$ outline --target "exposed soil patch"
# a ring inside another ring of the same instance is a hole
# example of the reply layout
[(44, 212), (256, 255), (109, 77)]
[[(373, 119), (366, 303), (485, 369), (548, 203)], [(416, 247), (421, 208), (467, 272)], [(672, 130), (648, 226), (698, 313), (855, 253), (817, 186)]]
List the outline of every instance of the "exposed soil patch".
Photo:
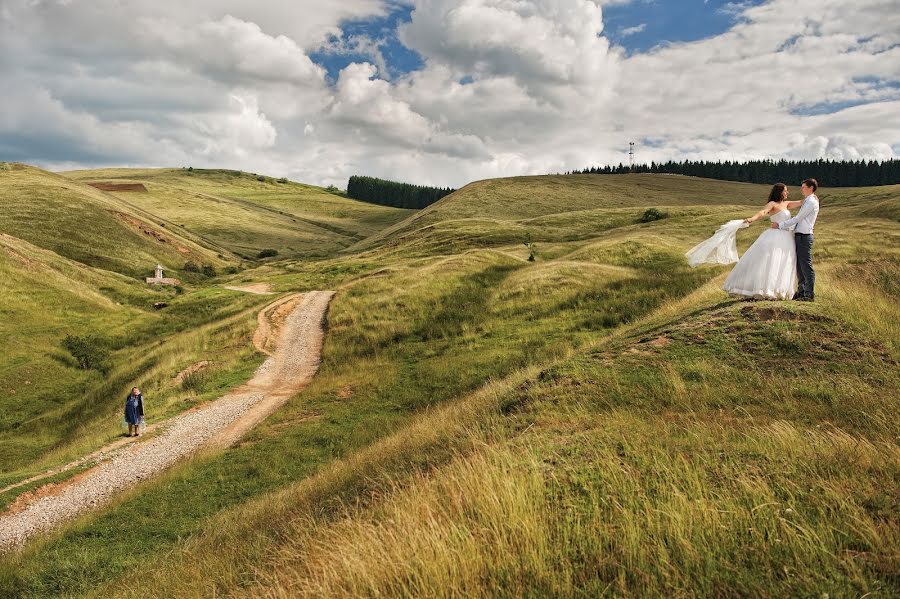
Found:
[(169, 239), (159, 231), (148, 227), (145, 223), (125, 213), (114, 211), (110, 211), (115, 217), (124, 222), (131, 227), (140, 231), (146, 235), (150, 236), (162, 243), (169, 243)]
[(189, 366), (180, 372), (174, 377), (173, 382), (177, 385), (181, 384), (185, 377), (189, 375), (207, 368), (212, 363), (206, 359), (195, 363)]
[[(3, 250), (13, 259), (28, 270), (32, 271), (36, 270), (35, 266), (35, 261), (15, 250), (10, 247), (4, 245)], [(7, 237), (7, 235), (0, 233), (0, 240)]]
[(268, 295), (276, 293), (272, 290), (272, 286), (268, 283), (252, 283), (252, 284), (229, 286), (224, 286), (225, 289), (244, 292), (259, 295)]
[(253, 337), (253, 343), (257, 350), (268, 355), (271, 354), (280, 329), (287, 317), (295, 307), (301, 296), (287, 296), (271, 304), (258, 314), (258, 326)]
[(87, 185), (103, 191), (134, 192), (146, 192), (148, 191), (144, 185), (140, 183), (112, 183), (92, 182), (88, 182)]

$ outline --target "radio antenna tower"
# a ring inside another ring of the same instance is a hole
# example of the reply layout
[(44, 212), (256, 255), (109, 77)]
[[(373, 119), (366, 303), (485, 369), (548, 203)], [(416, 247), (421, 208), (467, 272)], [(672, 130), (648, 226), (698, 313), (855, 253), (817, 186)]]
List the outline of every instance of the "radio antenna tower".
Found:
[(633, 142), (629, 142), (629, 150), (630, 172), (633, 172), (634, 168), (634, 149), (635, 143)]

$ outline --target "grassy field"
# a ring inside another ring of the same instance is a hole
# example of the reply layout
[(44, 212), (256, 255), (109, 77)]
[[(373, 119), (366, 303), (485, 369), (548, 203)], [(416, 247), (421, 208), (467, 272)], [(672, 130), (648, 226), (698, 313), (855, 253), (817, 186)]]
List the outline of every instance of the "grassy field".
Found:
[[(108, 442), (120, 433), (121, 400), (133, 384), (142, 387), (153, 407), (153, 419), (160, 419), (217, 395), (249, 375), (261, 359), (249, 344), (256, 322), (256, 312), (271, 299), (222, 289), (220, 284), (254, 279), (252, 267), (263, 262), (245, 261), (235, 253), (255, 226), (264, 231), (270, 212), (225, 200), (220, 210), (216, 194), (241, 194), (243, 187), (217, 175), (187, 175), (202, 181), (202, 201), (187, 208), (181, 205), (183, 196), (194, 196), (172, 186), (182, 180), (178, 170), (126, 170), (133, 177), (161, 178), (166, 183), (147, 183), (152, 193), (107, 193), (86, 185), (74, 177), (64, 177), (29, 166), (0, 163), (0, 309), (4, 350), (0, 359), (0, 489)], [(305, 185), (278, 184), (280, 200), (300, 204), (311, 218), (334, 219), (341, 208), (342, 226), (355, 230), (353, 235), (315, 249), (322, 257), (334, 253), (368, 231), (404, 216), (407, 212), (362, 204)], [(62, 344), (65, 335), (96, 335), (111, 356), (104, 368), (81, 370)], [(213, 362), (200, 384), (188, 388), (173, 381), (179, 371), (203, 359)], [(180, 288), (147, 286), (143, 281), (158, 261), (183, 282)], [(183, 269), (187, 262), (235, 273), (225, 280)], [(322, 240), (300, 226), (283, 229), (311, 247)], [(88, 181), (116, 179), (103, 171), (82, 173)], [(27, 487), (0, 494), (0, 505), (6, 505)], [(310, 289), (295, 277), (286, 291)], [(268, 240), (286, 241), (278, 230), (259, 247), (270, 247)], [(159, 301), (168, 305), (160, 311), (152, 307)], [(212, 223), (208, 231), (199, 225), (200, 221)]]
[(227, 257), (216, 254), (218, 250), (185, 231), (178, 231), (168, 222), (156, 215), (150, 214), (97, 189), (52, 173), (28, 166), (6, 163), (0, 173), (0, 231), (80, 263), (138, 278), (152, 275), (156, 262), (175, 272), (181, 271), (184, 263), (188, 261), (220, 267), (227, 264)]
[[(824, 191), (816, 244), (819, 303), (805, 304), (730, 301), (719, 289), (727, 267), (688, 268), (682, 254), (727, 219), (750, 215), (768, 191), (761, 187), (668, 176), (603, 177), (577, 176), (480, 181), (331, 258), (285, 260), (243, 272), (238, 279), (270, 281), (279, 290), (328, 286), (339, 290), (331, 309), (322, 367), (313, 384), (232, 449), (202, 455), (0, 562), (0, 592), (13, 596), (93, 595), (432, 596), (763, 595), (888, 596), (900, 592), (898, 412), (900, 340), (898, 187)], [(641, 213), (653, 206), (669, 213), (666, 219), (639, 224)], [(529, 237), (537, 243), (537, 260), (529, 263), (523, 241)], [(738, 238), (742, 250), (763, 229), (758, 225)]]
[(321, 188), (238, 171), (198, 169), (102, 169), (63, 173), (66, 177), (83, 182), (143, 183), (148, 192), (112, 192), (116, 197), (147, 210), (217, 243), (244, 258), (252, 259), (263, 249), (275, 249), (281, 257), (325, 258), (408, 216), (412, 211), (359, 202)]

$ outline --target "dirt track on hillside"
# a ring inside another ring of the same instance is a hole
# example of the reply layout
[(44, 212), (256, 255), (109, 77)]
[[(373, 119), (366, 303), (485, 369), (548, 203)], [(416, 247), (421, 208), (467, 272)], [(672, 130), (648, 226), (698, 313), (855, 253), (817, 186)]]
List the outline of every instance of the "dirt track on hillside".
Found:
[(22, 498), (0, 516), (0, 551), (12, 550), (39, 533), (55, 527), (89, 510), (103, 505), (121, 491), (148, 479), (202, 448), (229, 446), (308, 384), (318, 368), (324, 336), (324, 324), (328, 306), (334, 294), (330, 291), (317, 291), (277, 300), (260, 313), (260, 326), (265, 322), (267, 334), (263, 340), (258, 335), (253, 341), (270, 356), (247, 383), (223, 397), (157, 425), (162, 431), (152, 438), (122, 446), (122, 439), (97, 453), (103, 456), (103, 462), (70, 481), (40, 489)]

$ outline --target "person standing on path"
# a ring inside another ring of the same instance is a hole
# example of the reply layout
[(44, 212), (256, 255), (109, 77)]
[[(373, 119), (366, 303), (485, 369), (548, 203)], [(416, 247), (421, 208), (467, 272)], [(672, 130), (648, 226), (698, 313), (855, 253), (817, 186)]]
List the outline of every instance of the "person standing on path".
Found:
[[(143, 421), (144, 414), (143, 397), (140, 391), (137, 387), (133, 387), (125, 402), (125, 419), (128, 424), (128, 437), (135, 436), (139, 436), (140, 432), (140, 427)], [(135, 433), (132, 435), (132, 430)]]
[(798, 283), (798, 287), (793, 299), (803, 301), (814, 301), (814, 292), (815, 274), (812, 264), (813, 230), (820, 208), (819, 201), (815, 193), (818, 185), (816, 179), (805, 179), (801, 185), (801, 193), (804, 199), (800, 209), (795, 217), (771, 225), (772, 229), (793, 230), (796, 252)]

